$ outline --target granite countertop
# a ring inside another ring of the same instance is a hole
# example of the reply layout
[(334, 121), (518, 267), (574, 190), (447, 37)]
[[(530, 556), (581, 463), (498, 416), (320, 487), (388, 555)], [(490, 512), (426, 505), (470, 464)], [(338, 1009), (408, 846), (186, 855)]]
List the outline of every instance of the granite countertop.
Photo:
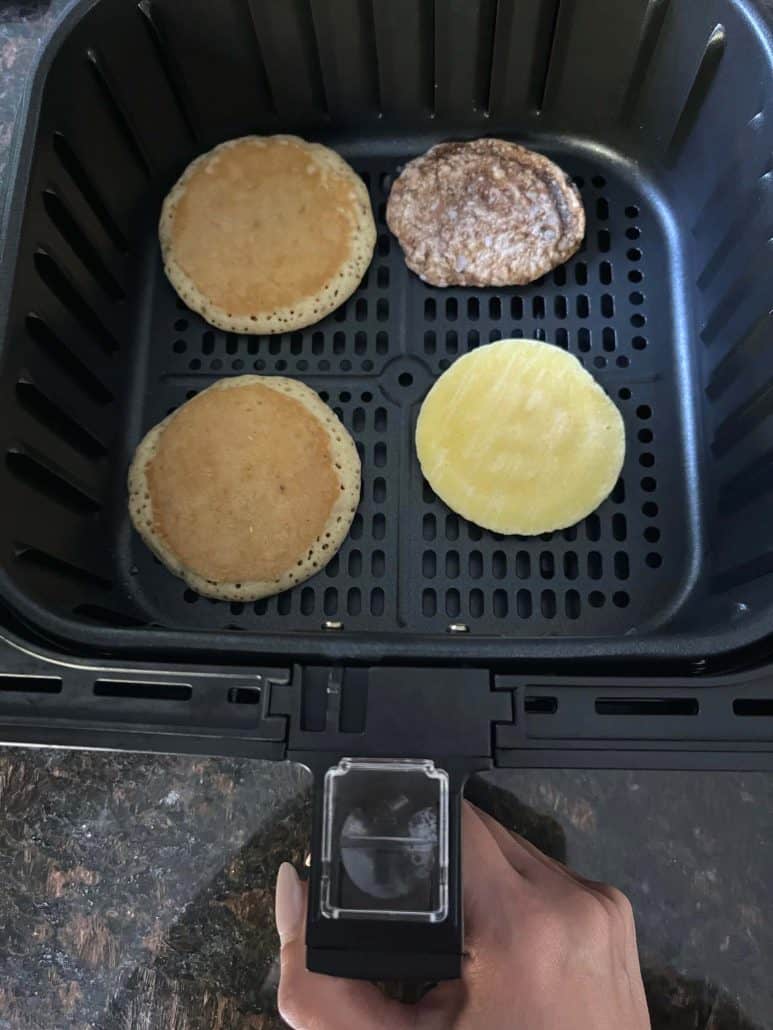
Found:
[[(275, 1007), (277, 941), (272, 920), (272, 886), (279, 861), (303, 859), (309, 827), (309, 781), (298, 767), (257, 762), (23, 749), (0, 749), (0, 1028), (81, 1028), (91, 1030), (263, 1030), (282, 1026)], [(773, 803), (773, 775), (517, 771), (476, 778), (469, 791), (481, 805), (590, 877), (615, 882), (631, 896), (636, 912), (641, 953), (655, 1029), (742, 1030), (773, 1027)], [(5, 162), (20, 96), (41, 39), (69, 5), (69, 0), (6, 2), (0, 9), (0, 197), (5, 189)]]

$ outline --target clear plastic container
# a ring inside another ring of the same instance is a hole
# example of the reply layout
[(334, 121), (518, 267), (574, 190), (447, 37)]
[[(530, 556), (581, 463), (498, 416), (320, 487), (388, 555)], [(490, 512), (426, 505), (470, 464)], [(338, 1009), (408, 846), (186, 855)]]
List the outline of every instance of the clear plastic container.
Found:
[(321, 895), (321, 915), (336, 919), (393, 919), (435, 923), (444, 920), (448, 913), (448, 774), (429, 760), (366, 760), (345, 758), (327, 771), (324, 784)]

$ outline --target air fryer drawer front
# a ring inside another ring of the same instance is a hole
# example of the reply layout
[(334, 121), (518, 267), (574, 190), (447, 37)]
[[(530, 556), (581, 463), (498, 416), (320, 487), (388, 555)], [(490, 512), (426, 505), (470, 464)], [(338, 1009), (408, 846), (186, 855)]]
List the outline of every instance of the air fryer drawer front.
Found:
[(773, 751), (773, 669), (769, 666), (722, 676), (560, 675), (515, 668), (497, 673), (481, 667), (461, 668), (458, 663), (429, 666), (254, 664), (226, 667), (188, 662), (95, 661), (62, 656), (52, 649), (30, 648), (22, 639), (6, 632), (0, 638), (0, 740), (5, 743), (278, 759), (289, 757), (325, 771), (344, 757), (433, 759), (441, 769), (459, 757), (497, 766), (589, 768), (769, 768)]

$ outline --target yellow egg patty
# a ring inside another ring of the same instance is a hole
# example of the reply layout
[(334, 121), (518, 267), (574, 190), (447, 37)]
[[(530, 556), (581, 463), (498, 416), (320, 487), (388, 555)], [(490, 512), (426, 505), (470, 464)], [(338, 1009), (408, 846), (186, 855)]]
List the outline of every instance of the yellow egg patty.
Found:
[(422, 471), (436, 494), (452, 509), (479, 526), (504, 534), (533, 535), (574, 525), (598, 507), (616, 485), (625, 456), (625, 433), (621, 413), (596, 381), (573, 356), (551, 344), (533, 340), (512, 339), (495, 342), (462, 356), (437, 380), (424, 401), (416, 426), (416, 447)]

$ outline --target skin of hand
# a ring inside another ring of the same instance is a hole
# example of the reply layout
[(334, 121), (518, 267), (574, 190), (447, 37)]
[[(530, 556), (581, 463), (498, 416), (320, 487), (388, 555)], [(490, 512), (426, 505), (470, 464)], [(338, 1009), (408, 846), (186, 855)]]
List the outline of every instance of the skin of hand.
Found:
[(461, 979), (439, 984), (414, 1006), (389, 999), (373, 984), (318, 975), (306, 970), (304, 940), (307, 892), (292, 866), (284, 862), (277, 877), (276, 921), (281, 943), (280, 1014), (294, 1030), (569, 1030), (651, 1030), (640, 970), (632, 909), (626, 897), (613, 887), (584, 879), (465, 801), (462, 816), (465, 935), (465, 955)]

